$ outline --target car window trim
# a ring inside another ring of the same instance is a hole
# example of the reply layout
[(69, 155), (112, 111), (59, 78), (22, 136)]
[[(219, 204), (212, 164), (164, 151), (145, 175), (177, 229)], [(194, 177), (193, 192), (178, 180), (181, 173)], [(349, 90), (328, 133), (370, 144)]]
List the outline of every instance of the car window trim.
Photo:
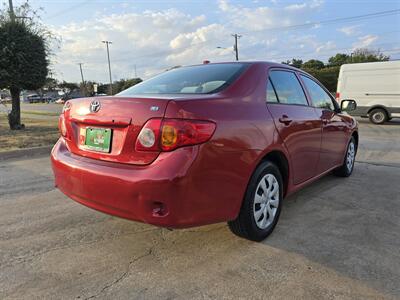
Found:
[(277, 100), (277, 102), (268, 102), (268, 95), (266, 95), (266, 103), (280, 103), (279, 96), (277, 94), (276, 90), (272, 81), (270, 78), (269, 74), (267, 77), (268, 78), (267, 81), (267, 87), (266, 92), (268, 89), (268, 84), (271, 83), (272, 88), (274, 92), (275, 96)]
[[(295, 104), (289, 103), (273, 102), (269, 102), (269, 104), (273, 104), (290, 105), (303, 106), (308, 107), (312, 107), (308, 98), (308, 94), (303, 86), (302, 80), (301, 82), (300, 79), (296, 71), (287, 68), (281, 67), (270, 67), (268, 70), (267, 76), (269, 79), (270, 75), (270, 72), (273, 71), (282, 71), (286, 72), (293, 73), (298, 81), (303, 91), (307, 104)], [(276, 93), (277, 96), (279, 100), (279, 97), (277, 93)], [(272, 85), (273, 85), (272, 79), (271, 81)]]
[[(306, 73), (301, 72), (297, 72), (299, 73), (299, 77), (304, 87), (307, 91), (307, 93), (310, 99), (311, 105), (312, 103), (311, 107), (318, 109), (327, 110), (334, 112), (337, 112), (339, 107), (338, 105), (331, 94), (319, 81), (315, 79), (311, 76)], [(310, 93), (305, 83), (301, 77), (303, 76), (306, 77), (314, 82), (323, 89), (330, 99), (334, 107), (334, 110), (319, 107), (315, 106)]]

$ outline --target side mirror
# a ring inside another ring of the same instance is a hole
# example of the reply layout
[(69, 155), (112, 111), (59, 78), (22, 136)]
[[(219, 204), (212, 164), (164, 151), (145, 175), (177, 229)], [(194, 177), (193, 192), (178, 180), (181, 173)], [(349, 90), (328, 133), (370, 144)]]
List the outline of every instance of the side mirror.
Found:
[(341, 103), (340, 107), (342, 111), (346, 111), (346, 112), (350, 111), (354, 111), (357, 107), (357, 104), (355, 100), (353, 100), (347, 99), (349, 100), (342, 100)]

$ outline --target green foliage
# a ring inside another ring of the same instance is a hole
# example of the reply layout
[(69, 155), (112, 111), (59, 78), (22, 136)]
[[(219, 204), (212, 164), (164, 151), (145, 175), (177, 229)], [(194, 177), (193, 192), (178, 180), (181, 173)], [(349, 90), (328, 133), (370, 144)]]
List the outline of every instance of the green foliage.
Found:
[(329, 65), (330, 66), (341, 66), (342, 64), (357, 63), (373, 62), (382, 61), (388, 61), (390, 56), (386, 56), (378, 50), (377, 51), (371, 50), (364, 48), (360, 48), (362, 49), (356, 49), (351, 55), (340, 53), (336, 54), (336, 55), (331, 57), (328, 59)]
[[(128, 88), (141, 82), (142, 82), (142, 78), (133, 78), (129, 79), (123, 79), (116, 81), (113, 82), (113, 93), (116, 94)], [(86, 93), (83, 93), (87, 96), (91, 96), (95, 95), (93, 85), (96, 84), (98, 85), (97, 90), (97, 94), (108, 94), (109, 92), (109, 84), (105, 84), (88, 81), (84, 88), (81, 84), (81, 89), (85, 88)]]
[(388, 61), (390, 57), (385, 55), (379, 51), (377, 51), (367, 49), (363, 48), (361, 49), (357, 49), (353, 52), (349, 63), (358, 63), (371, 62), (384, 61)]
[(71, 91), (79, 88), (78, 84), (70, 82), (62, 81), (64, 82), (59, 83), (58, 86), (60, 88), (65, 92), (67, 91)]
[(332, 67), (327, 67), (320, 69), (304, 69), (306, 68), (302, 69), (313, 76), (325, 86), (329, 91), (334, 92), (336, 91), (337, 86), (337, 82), (340, 69), (340, 66), (334, 66)]
[(49, 91), (53, 91), (58, 85), (58, 81), (57, 80), (53, 78), (47, 77), (45, 81), (45, 83), (43, 87), (45, 89)]
[(299, 59), (297, 59), (293, 58), (292, 60), (288, 60), (285, 62), (281, 62), (284, 64), (286, 64), (297, 68), (301, 68), (303, 64), (303, 60)]
[(356, 49), (351, 55), (340, 53), (338, 53), (328, 59), (328, 64), (324, 64), (321, 60), (311, 59), (303, 63), (302, 59), (296, 59), (288, 60), (284, 63), (302, 69), (313, 76), (323, 84), (328, 90), (332, 92), (336, 91), (338, 77), (341, 65), (345, 64), (354, 63), (361, 63), (368, 62), (385, 61), (389, 60), (389, 56), (386, 56), (379, 51), (371, 50), (362, 48), (364, 49)]
[[(113, 93), (116, 94), (124, 90), (141, 82), (142, 82), (142, 78), (134, 78), (130, 79), (123, 79), (116, 81), (113, 82)], [(109, 92), (109, 84), (99, 84), (98, 87), (98, 94), (108, 94)]]
[(142, 79), (138, 78), (133, 78), (131, 79), (122, 79), (113, 83), (113, 91), (116, 93), (118, 93), (124, 90), (141, 82), (142, 82)]
[(21, 89), (37, 89), (41, 87), (45, 84), (48, 71), (48, 67), (49, 63), (47, 59), (47, 53), (44, 39), (39, 35), (28, 28), (24, 22), (14, 22), (8, 21), (0, 25), (0, 88), (8, 88), (15, 87)]
[(350, 60), (350, 56), (346, 54), (340, 53), (339, 53), (334, 56), (330, 57), (328, 60), (329, 65), (332, 66), (340, 66), (349, 62)]
[(300, 66), (304, 69), (317, 69), (317, 70), (321, 69), (325, 67), (325, 65), (322, 61), (314, 59), (312, 59), (302, 64), (304, 65)]
[(97, 93), (100, 94), (108, 94), (109, 92), (109, 84), (99, 84), (98, 86)]
[(20, 91), (23, 89), (39, 89), (45, 85), (48, 72), (49, 63), (48, 58), (49, 48), (47, 42), (49, 34), (42, 26), (40, 22), (35, 22), (36, 12), (30, 8), (29, 3), (26, 2), (15, 9), (16, 16), (9, 14), (7, 9), (0, 9), (0, 88), (6, 88), (10, 90), (12, 101), (12, 110), (8, 116), (10, 129), (21, 129), (25, 127), (20, 121)]

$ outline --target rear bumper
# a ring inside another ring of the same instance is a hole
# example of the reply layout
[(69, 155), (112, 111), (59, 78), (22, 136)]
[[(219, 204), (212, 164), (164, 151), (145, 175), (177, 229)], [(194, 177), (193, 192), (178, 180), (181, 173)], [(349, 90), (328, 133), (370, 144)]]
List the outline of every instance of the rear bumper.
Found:
[(51, 155), (52, 166), (55, 178), (55, 185), (65, 194), (77, 202), (97, 210), (120, 217), (164, 227), (181, 228), (206, 224), (221, 220), (220, 216), (204, 214), (200, 195), (196, 195), (196, 189), (189, 189), (193, 183), (191, 169), (199, 151), (199, 147), (186, 147), (167, 153), (162, 153), (152, 164), (144, 166), (138, 166), (100, 161), (75, 155), (69, 152), (62, 138), (54, 146)]

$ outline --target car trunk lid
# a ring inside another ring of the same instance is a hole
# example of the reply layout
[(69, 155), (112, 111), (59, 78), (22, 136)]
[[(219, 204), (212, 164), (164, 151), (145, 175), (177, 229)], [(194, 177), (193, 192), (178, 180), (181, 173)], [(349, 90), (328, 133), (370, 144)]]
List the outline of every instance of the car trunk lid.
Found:
[[(159, 154), (159, 151), (148, 152), (135, 151), (135, 142), (140, 131), (144, 124), (151, 118), (159, 118), (163, 117), (168, 101), (167, 99), (147, 98), (107, 97), (86, 98), (71, 100), (64, 113), (65, 124), (67, 131), (66, 142), (69, 149), (72, 153), (82, 156), (95, 159), (129, 164), (144, 165), (148, 164), (155, 160)], [(109, 148), (107, 143), (109, 138)]]

